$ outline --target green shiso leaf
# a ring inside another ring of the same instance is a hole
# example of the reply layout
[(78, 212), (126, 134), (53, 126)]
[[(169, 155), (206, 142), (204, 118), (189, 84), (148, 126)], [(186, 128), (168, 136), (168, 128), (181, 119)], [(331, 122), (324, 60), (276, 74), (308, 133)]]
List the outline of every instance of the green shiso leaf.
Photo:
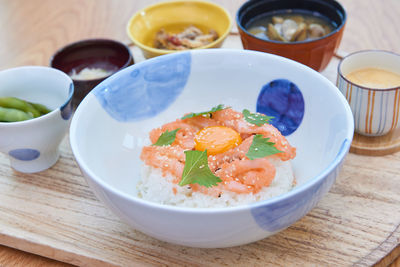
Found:
[(164, 146), (171, 145), (175, 140), (177, 131), (178, 131), (181, 129), (179, 128), (176, 129), (172, 131), (170, 131), (166, 130), (165, 132), (161, 134), (157, 141), (152, 145), (154, 146)]
[(203, 151), (189, 150), (184, 152), (186, 157), (185, 164), (183, 172), (181, 181), (180, 181), (179, 185), (182, 186), (189, 184), (194, 184), (196, 183), (203, 186), (207, 187), (211, 187), (222, 181), (219, 177), (215, 176), (209, 168), (208, 164), (207, 155), (207, 150)]
[(222, 110), (226, 108), (223, 104), (219, 104), (218, 106), (214, 107), (209, 111), (207, 111), (196, 113), (190, 113), (186, 115), (181, 118), (182, 120), (195, 117), (198, 116), (206, 116), (210, 117), (210, 114), (217, 111)]
[(275, 118), (274, 117), (263, 115), (265, 114), (255, 113), (251, 113), (249, 110), (245, 109), (242, 112), (243, 115), (245, 120), (250, 123), (259, 126), (263, 126), (261, 125), (268, 123), (271, 119)]
[(246, 155), (250, 160), (253, 160), (259, 158), (261, 158), (283, 152), (274, 147), (275, 143), (271, 142), (268, 142), (269, 138), (264, 138), (262, 134), (258, 134), (254, 136), (252, 143)]

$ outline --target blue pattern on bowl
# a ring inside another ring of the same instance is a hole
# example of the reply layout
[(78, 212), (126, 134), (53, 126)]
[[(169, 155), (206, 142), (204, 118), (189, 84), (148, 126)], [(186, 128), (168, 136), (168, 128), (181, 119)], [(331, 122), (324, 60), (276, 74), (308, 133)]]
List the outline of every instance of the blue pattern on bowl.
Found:
[(155, 116), (170, 106), (180, 94), (185, 86), (191, 70), (191, 54), (187, 52), (172, 56), (170, 55), (151, 59), (142, 63), (139, 67), (133, 66), (122, 71), (130, 72), (130, 75), (118, 75), (118, 82), (114, 82), (114, 77), (109, 78), (96, 87), (93, 91), (99, 102), (109, 115), (118, 121), (124, 122), (135, 121), (148, 118)]
[(9, 151), (9, 155), (16, 159), (24, 161), (29, 161), (37, 159), (40, 155), (40, 153), (38, 150), (25, 148), (26, 149), (16, 149)]
[(278, 79), (272, 81), (264, 86), (263, 87), (257, 99), (257, 112), (258, 112), (275, 117), (271, 120), (271, 124), (278, 128), (284, 136), (290, 135), (292, 133), (298, 128), (302, 121), (304, 114), (304, 100), (301, 92), (295, 84), (286, 79)]
[(286, 228), (307, 214), (325, 194), (329, 189), (335, 180), (337, 171), (333, 171), (326, 179), (321, 179), (313, 186), (301, 191), (296, 194), (286, 198), (285, 200), (274, 203), (270, 205), (261, 206), (251, 210), (252, 215), (259, 226), (263, 229), (270, 232), (275, 232)]
[(69, 87), (69, 95), (68, 99), (65, 104), (60, 107), (61, 115), (62, 119), (67, 120), (69, 120), (72, 115), (73, 108), (72, 105), (72, 98), (74, 91), (74, 86), (72, 82)]
[(313, 181), (309, 181), (308, 183), (316, 182), (303, 190), (295, 189), (288, 194), (291, 196), (284, 198), (279, 196), (275, 198), (277, 201), (263, 205), (263, 203), (255, 204), (251, 209), (251, 213), (254, 219), (261, 228), (270, 232), (275, 232), (286, 228), (307, 214), (329, 190), (333, 184), (343, 164), (344, 157), (348, 152), (351, 142), (350, 140), (346, 139), (343, 143), (334, 161)]

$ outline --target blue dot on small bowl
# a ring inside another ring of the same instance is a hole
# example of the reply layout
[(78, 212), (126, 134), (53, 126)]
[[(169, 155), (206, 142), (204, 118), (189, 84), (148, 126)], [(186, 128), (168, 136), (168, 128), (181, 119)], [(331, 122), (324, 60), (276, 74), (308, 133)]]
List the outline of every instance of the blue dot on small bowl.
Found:
[(69, 92), (70, 96), (68, 101), (60, 108), (61, 112), (61, 117), (65, 120), (69, 120), (69, 119), (72, 115), (73, 108), (72, 105), (72, 98), (74, 90), (74, 86), (72, 82), (69, 87)]
[(72, 105), (72, 99), (71, 99), (60, 108), (61, 112), (61, 115), (62, 119), (67, 120), (69, 120), (72, 115), (73, 108)]
[(25, 161), (29, 161), (37, 159), (40, 155), (40, 153), (38, 150), (32, 149), (24, 148), (22, 149), (16, 149), (9, 151), (9, 155), (14, 158), (20, 160)]
[(301, 124), (304, 114), (304, 108), (305, 108), (303, 96), (297, 85), (286, 79), (276, 79), (263, 86), (257, 100), (257, 106), (256, 108), (257, 112), (265, 114), (274, 117), (271, 121), (271, 124), (281, 131), (281, 133), (285, 136), (292, 134)]

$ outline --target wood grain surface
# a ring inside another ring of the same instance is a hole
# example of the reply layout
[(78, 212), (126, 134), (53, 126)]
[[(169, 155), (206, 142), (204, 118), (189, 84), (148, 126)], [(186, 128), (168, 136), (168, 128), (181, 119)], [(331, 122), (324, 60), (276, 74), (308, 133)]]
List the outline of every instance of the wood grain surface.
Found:
[[(372, 157), (349, 154), (340, 175), (332, 189), (309, 214), (286, 230), (274, 236), (249, 245), (231, 248), (210, 250), (181, 247), (158, 241), (134, 230), (118, 219), (97, 200), (86, 184), (75, 162), (66, 138), (61, 146), (61, 158), (55, 166), (44, 172), (29, 175), (16, 172), (9, 167), (8, 160), (4, 155), (0, 155), (0, 245), (0, 266), (66, 266), (62, 263), (36, 256), (38, 255), (81, 266), (117, 265), (128, 266), (136, 265), (213, 266), (353, 266), (390, 265), (400, 254), (400, 197), (399, 193), (400, 177), (400, 153), (379, 157)], [(61, 47), (73, 41), (95, 37), (106, 37), (130, 43), (124, 29), (131, 14), (140, 8), (158, 1), (62, 0), (0, 0), (0, 70), (23, 65), (47, 65), (52, 54)], [(350, 52), (366, 49), (383, 49), (400, 53), (400, 0), (341, 0), (348, 13), (348, 20), (340, 50)], [(220, 0), (216, 2), (226, 7), (233, 16), (243, 1)], [(323, 74), (332, 80), (336, 76), (334, 60)], [(240, 47), (238, 36), (232, 36), (226, 42), (225, 47)], [(133, 48), (136, 60), (141, 60), (140, 53)], [(398, 260), (393, 266), (400, 265)]]
[(355, 134), (351, 145), (350, 152), (362, 155), (377, 156), (382, 156), (394, 153), (400, 151), (400, 129), (395, 129), (385, 135), (374, 137), (366, 136), (356, 133)]

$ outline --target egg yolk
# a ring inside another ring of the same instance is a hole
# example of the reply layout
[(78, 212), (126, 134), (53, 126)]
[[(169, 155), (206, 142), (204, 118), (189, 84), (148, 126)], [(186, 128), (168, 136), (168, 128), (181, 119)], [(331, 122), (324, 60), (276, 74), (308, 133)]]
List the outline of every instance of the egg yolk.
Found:
[(212, 126), (201, 129), (194, 137), (195, 142), (195, 149), (201, 151), (207, 150), (208, 155), (213, 155), (225, 152), (226, 151), (239, 145), (242, 141), (239, 133), (232, 129), (224, 126)]

